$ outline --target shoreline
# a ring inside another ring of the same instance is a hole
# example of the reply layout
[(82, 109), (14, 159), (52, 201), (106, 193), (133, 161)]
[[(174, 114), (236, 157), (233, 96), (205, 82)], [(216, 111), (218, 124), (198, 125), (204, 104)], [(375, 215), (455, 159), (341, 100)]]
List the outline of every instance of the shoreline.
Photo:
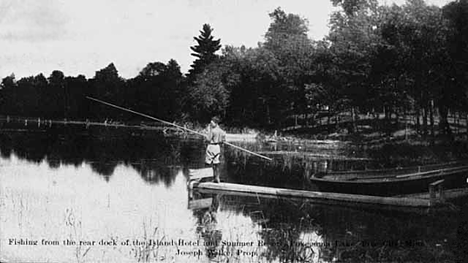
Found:
[[(409, 128), (410, 135), (404, 134), (399, 130), (390, 135), (376, 132), (370, 134), (366, 133), (359, 133), (335, 132), (327, 134), (317, 133), (312, 133), (308, 134), (304, 133), (299, 134), (292, 132), (282, 133), (248, 128), (228, 127), (221, 126), (226, 131), (229, 141), (236, 142), (253, 142), (257, 141), (269, 143), (313, 144), (322, 145), (347, 144), (355, 144), (367, 147), (379, 147), (390, 144), (408, 144), (417, 146), (421, 145), (428, 146), (443, 143), (464, 142), (468, 142), (468, 135), (464, 133), (452, 134), (453, 138), (449, 139), (443, 135), (437, 134), (432, 138), (429, 134), (425, 137), (415, 133)], [(12, 130), (19, 129), (23, 130), (46, 129), (58, 124), (63, 126), (74, 125), (83, 126), (87, 128), (92, 126), (146, 130), (154, 130), (161, 131), (166, 135), (186, 135), (190, 133), (181, 128), (173, 127), (157, 122), (139, 121), (141, 122), (129, 122), (109, 120), (99, 121), (86, 119), (86, 120), (51, 119), (36, 117), (35, 118), (0, 115), (0, 120), (1, 130)], [(206, 133), (206, 128), (197, 123), (187, 122), (173, 122), (173, 124), (202, 133)], [(4, 129), (4, 126), (9, 124), (16, 127)]]

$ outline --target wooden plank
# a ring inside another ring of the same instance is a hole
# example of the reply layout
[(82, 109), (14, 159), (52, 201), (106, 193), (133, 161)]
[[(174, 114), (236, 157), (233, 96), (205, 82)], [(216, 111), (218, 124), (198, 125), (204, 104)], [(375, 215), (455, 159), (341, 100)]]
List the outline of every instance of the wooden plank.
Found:
[(213, 177), (213, 169), (211, 168), (202, 168), (200, 169), (190, 169), (189, 172), (189, 180), (194, 180), (206, 178)]
[(444, 181), (444, 179), (443, 179), (436, 181), (430, 184), (430, 186), (435, 186), (443, 183)]
[[(443, 205), (439, 205), (435, 207), (409, 207), (393, 206), (389, 206), (378, 204), (370, 204), (354, 203), (350, 202), (344, 203), (340, 201), (332, 200), (333, 201), (328, 200), (306, 199), (299, 197), (284, 197), (278, 196), (268, 195), (257, 193), (238, 192), (230, 191), (223, 191), (222, 194), (225, 195), (240, 196), (247, 197), (273, 199), (287, 199), (292, 201), (305, 202), (309, 202), (316, 205), (335, 206), (339, 206), (360, 209), (360, 210), (364, 209), (379, 210), (395, 212), (395, 211), (402, 212), (417, 213), (421, 213), (425, 214), (429, 211), (441, 211), (446, 210), (447, 206)], [(219, 194), (219, 190), (197, 189), (196, 191), (203, 193), (210, 194)]]
[[(444, 191), (445, 199), (445, 200), (449, 201), (453, 199), (457, 199), (461, 198), (468, 197), (468, 187), (466, 188), (448, 189)], [(426, 192), (427, 193), (418, 193), (414, 194), (402, 195), (401, 197), (413, 198), (424, 199), (429, 199), (430, 197), (430, 193)]]
[(213, 198), (206, 198), (204, 199), (190, 200), (188, 203), (188, 209), (196, 210), (197, 209), (209, 208), (212, 204)]
[(400, 207), (408, 207), (429, 208), (431, 205), (430, 200), (425, 199), (398, 197), (386, 197), (337, 193), (308, 191), (258, 186), (227, 183), (215, 183), (207, 182), (205, 183), (201, 183), (194, 187), (198, 189), (204, 189), (218, 191), (226, 191), (244, 193), (249, 193), (282, 197), (287, 197), (308, 199), (322, 201), (337, 201), (341, 203), (355, 203), (379, 205), (384, 205)]

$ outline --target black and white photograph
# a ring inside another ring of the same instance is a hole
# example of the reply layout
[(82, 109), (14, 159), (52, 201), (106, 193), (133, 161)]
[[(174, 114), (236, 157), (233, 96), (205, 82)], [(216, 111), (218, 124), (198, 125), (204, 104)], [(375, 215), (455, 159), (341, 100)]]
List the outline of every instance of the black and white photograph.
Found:
[(0, 0), (0, 263), (112, 263), (116, 262), (223, 263), (363, 263), (468, 262), (468, 0), (26, 0)]

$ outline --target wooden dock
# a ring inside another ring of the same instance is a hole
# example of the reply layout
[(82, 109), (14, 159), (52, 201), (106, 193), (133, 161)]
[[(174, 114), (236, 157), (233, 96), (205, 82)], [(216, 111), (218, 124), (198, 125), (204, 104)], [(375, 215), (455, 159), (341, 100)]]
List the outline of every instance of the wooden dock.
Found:
[(339, 193), (322, 192), (268, 187), (241, 184), (225, 183), (201, 182), (193, 185), (194, 189), (202, 193), (221, 194), (270, 198), (289, 198), (307, 200), (315, 203), (366, 208), (390, 210), (417, 211), (415, 210), (426, 212), (430, 210), (435, 210), (452, 209), (453, 205), (447, 201), (453, 198), (468, 197), (468, 188), (444, 191), (443, 199), (435, 198), (428, 193), (415, 195), (388, 197), (363, 195)]

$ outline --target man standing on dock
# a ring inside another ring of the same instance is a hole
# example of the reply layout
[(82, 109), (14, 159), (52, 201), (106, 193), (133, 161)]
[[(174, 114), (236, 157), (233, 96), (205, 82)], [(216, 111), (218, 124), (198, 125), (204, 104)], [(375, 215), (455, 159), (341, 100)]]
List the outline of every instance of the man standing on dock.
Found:
[(225, 142), (226, 133), (219, 127), (219, 117), (213, 117), (210, 123), (209, 128), (209, 132), (207, 137), (208, 143), (206, 150), (206, 154), (205, 163), (212, 166), (213, 170), (214, 181), (217, 183), (220, 183), (220, 174), (219, 169), (221, 149), (220, 145)]

